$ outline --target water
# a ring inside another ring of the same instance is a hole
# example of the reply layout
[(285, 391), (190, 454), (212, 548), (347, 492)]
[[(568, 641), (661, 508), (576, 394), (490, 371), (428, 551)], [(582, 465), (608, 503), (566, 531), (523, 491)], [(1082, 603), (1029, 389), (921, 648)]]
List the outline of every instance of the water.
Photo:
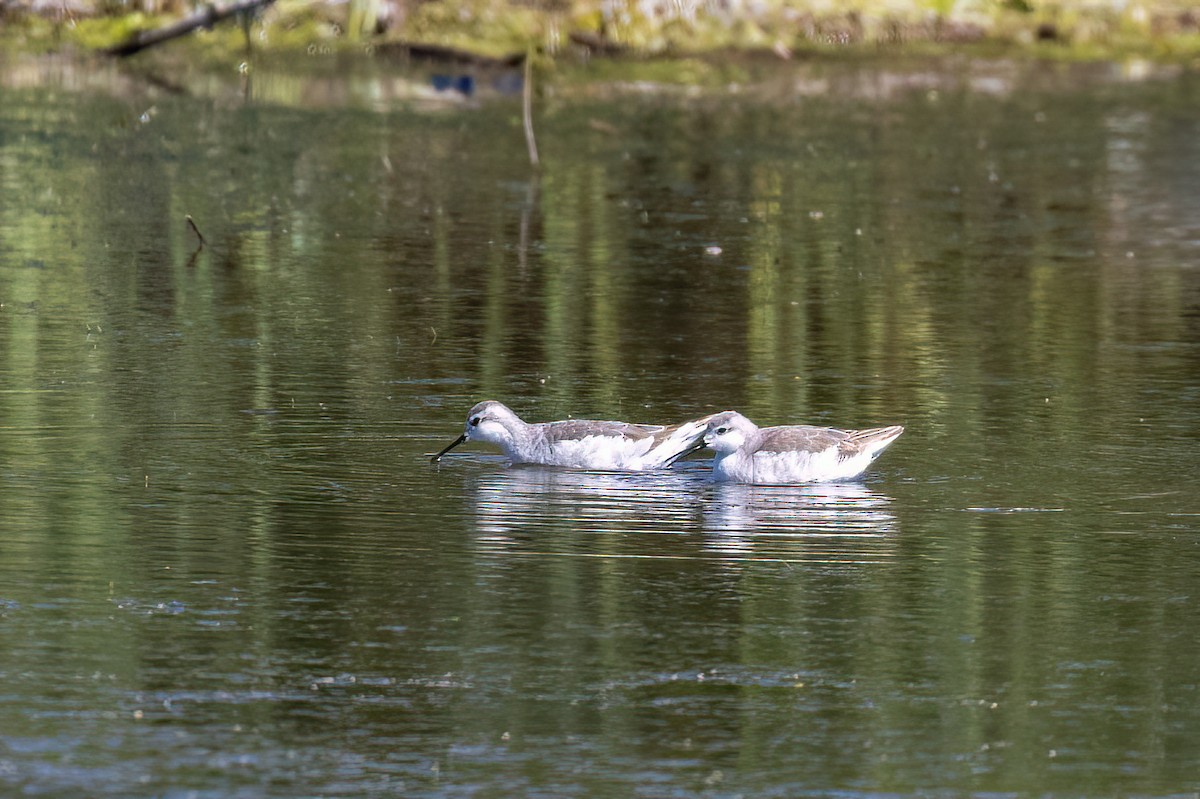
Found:
[[(400, 796), (874, 796), (886, 793), (1193, 796), (1200, 788), (1198, 667), (1200, 348), (1200, 117), (1193, 74), (1130, 81), (1106, 67), (780, 65), (737, 89), (647, 92), (641, 84), (542, 87), (537, 122), (544, 172), (530, 176), (516, 99), (498, 90), (462, 100), (398, 80), (305, 81), (285, 72), (236, 86), (191, 80), (182, 94), (109, 67), (30, 69), (9, 65), (0, 98), (0, 786), (10, 795), (123, 797)], [(507, 467), (495, 453), (467, 444), (434, 468), (424, 458), (459, 434), (468, 407), (490, 396), (532, 419), (584, 417), (670, 422), (733, 406), (761, 423), (904, 424), (908, 430), (859, 483), (764, 489), (710, 484), (702, 458), (665, 473), (624, 475)], [(189, 214), (209, 243), (198, 253)]]

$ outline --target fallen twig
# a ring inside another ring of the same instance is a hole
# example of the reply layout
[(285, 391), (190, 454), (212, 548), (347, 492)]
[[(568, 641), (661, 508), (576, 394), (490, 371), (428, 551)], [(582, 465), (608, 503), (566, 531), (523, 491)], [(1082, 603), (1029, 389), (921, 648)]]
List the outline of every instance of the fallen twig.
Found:
[(198, 28), (208, 28), (228, 17), (257, 10), (271, 4), (276, 0), (235, 0), (235, 2), (224, 4), (214, 3), (205, 6), (194, 14), (157, 29), (136, 32), (123, 43), (103, 50), (106, 54), (122, 57), (130, 56), (144, 49), (187, 34)]

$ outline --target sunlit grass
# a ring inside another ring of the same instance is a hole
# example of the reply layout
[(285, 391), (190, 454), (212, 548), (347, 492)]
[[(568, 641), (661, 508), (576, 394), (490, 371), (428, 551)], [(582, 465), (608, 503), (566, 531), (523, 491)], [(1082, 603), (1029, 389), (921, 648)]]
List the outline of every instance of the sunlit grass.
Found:
[[(1019, 52), (1039, 57), (1086, 60), (1135, 56), (1180, 61), (1200, 59), (1200, 18), (1187, 4), (1170, 0), (1118, 5), (1077, 0), (1063, 1), (859, 0), (847, 3), (765, 1), (754, 3), (709, 4), (688, 0), (559, 1), (530, 4), (503, 0), (443, 0), (413, 4), (390, 0), (353, 0), (344, 4), (291, 0), (279, 0), (259, 14), (252, 33), (257, 46), (270, 49), (336, 48), (383, 41), (422, 42), (496, 57), (535, 51), (554, 58), (586, 52), (571, 36), (585, 35), (611, 52), (674, 57), (730, 51), (763, 51), (781, 58), (865, 52), (941, 53), (963, 49), (988, 55)], [(84, 4), (51, 15), (9, 14), (0, 32), (5, 49), (42, 52), (66, 48), (99, 49), (119, 43), (136, 31), (166, 24), (178, 16), (141, 11), (162, 7), (137, 2), (122, 4)], [(191, 37), (207, 36), (209, 47), (230, 50), (245, 48), (245, 37), (236, 21), (227, 21)]]

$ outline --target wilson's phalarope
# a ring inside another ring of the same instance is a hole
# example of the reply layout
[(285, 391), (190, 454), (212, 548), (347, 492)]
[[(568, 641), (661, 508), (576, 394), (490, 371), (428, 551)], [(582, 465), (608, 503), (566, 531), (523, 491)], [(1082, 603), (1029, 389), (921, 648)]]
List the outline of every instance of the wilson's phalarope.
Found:
[(475, 405), (469, 412), (464, 433), (431, 458), (434, 463), (453, 448), (466, 441), (482, 441), (498, 445), (513, 463), (536, 464), (590, 469), (634, 471), (664, 467), (694, 447), (704, 434), (710, 416), (670, 426), (635, 424), (613, 421), (569, 420), (528, 424), (502, 403), (488, 400)]
[(716, 452), (713, 462), (714, 480), (756, 484), (782, 484), (847, 480), (860, 475), (879, 454), (904, 431), (901, 425), (855, 431), (808, 426), (784, 426), (761, 428), (736, 411), (726, 411), (710, 417), (702, 438), (678, 458), (706, 445)]

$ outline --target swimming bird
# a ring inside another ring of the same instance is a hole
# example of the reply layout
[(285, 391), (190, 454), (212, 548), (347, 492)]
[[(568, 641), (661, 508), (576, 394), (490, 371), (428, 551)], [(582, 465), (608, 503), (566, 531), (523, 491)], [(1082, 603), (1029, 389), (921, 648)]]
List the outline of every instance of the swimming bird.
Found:
[(848, 480), (861, 474), (879, 454), (904, 431), (900, 425), (860, 430), (848, 430), (800, 425), (760, 428), (737, 411), (725, 411), (710, 417), (702, 437), (689, 451), (705, 446), (714, 449), (713, 478), (720, 481), (760, 484), (781, 484)]
[(669, 426), (637, 424), (615, 421), (569, 420), (530, 424), (523, 421), (516, 413), (500, 402), (489, 400), (476, 404), (468, 414), (464, 433), (430, 459), (434, 463), (456, 446), (467, 441), (480, 441), (498, 445), (514, 464), (536, 464), (590, 469), (635, 471), (665, 467), (696, 445), (704, 434), (709, 416)]

